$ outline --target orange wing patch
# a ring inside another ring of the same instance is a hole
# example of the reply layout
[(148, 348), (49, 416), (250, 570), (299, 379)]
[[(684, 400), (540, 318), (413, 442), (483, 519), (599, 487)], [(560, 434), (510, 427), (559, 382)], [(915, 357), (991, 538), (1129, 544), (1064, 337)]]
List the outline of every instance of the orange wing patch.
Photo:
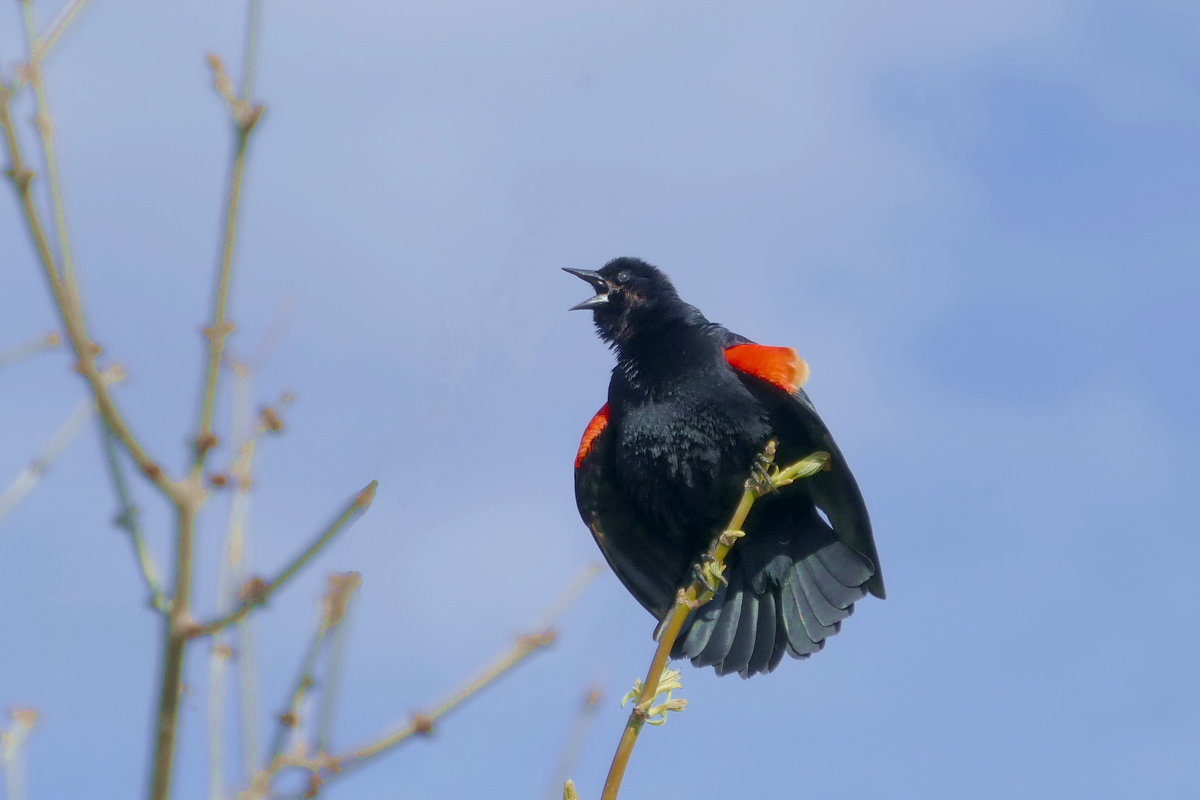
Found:
[(594, 416), (587, 426), (583, 434), (574, 464), (575, 468), (578, 469), (591, 448), (594, 441), (600, 434), (606, 426), (609, 420), (610, 412), (607, 402)]
[(801, 387), (807, 380), (809, 373), (808, 365), (792, 348), (767, 346), (755, 344), (742, 344), (725, 349), (726, 359), (735, 369), (767, 381), (791, 394)]

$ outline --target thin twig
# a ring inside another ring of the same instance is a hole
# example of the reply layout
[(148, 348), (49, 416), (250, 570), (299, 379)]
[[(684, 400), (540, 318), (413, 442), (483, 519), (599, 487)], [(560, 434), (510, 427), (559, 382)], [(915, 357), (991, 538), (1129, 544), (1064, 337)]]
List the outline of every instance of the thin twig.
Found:
[[(228, 320), (228, 308), (234, 252), (236, 243), (248, 145), (263, 111), (262, 105), (250, 105), (248, 98), (233, 96), (230, 81), (219, 58), (214, 55), (209, 57), (217, 90), (228, 103), (235, 123), (235, 136), (229, 175), (222, 236), (212, 303), (211, 323), (203, 330), (208, 346), (196, 423), (196, 433), (193, 443), (192, 477), (198, 479), (203, 471), (207, 455), (218, 442), (213, 430), (215, 402), (225, 341), (234, 328)], [(251, 63), (242, 65), (247, 72), (253, 68)]]
[(316, 717), (316, 726), (315, 730), (316, 748), (318, 752), (329, 752), (331, 748), (331, 735), (335, 710), (341, 688), (349, 626), (344, 622), (336, 627), (331, 638), (327, 666)]
[(67, 231), (65, 209), (63, 201), (54, 141), (54, 134), (42, 72), (41, 56), (38, 50), (38, 40), (32, 0), (20, 0), (28, 57), (25, 70), (34, 93), (36, 112), (34, 121), (43, 155), (43, 163), (46, 170), (53, 222), (57, 237), (60, 272), (60, 277), (68, 294), (71, 298), (78, 314), (82, 317), (82, 309), (75, 296), (76, 286), (73, 257)]
[(15, 709), (9, 713), (13, 725), (6, 730), (0, 732), (0, 767), (4, 771), (5, 800), (25, 800), (23, 747), (38, 719), (38, 712), (31, 709)]
[(206, 623), (192, 625), (190, 637), (210, 635), (242, 619), (254, 608), (264, 604), (301, 569), (328, 545), (336, 536), (369, 508), (374, 497), (378, 482), (373, 480), (351, 500), (337, 517), (317, 535), (307, 548), (299, 554), (272, 580), (252, 579), (243, 590), (243, 601), (232, 611)]
[(165, 800), (169, 796), (178, 713), (181, 702), (183, 666), (189, 623), (193, 536), (196, 513), (205, 496), (198, 479), (176, 482), (170, 479), (156, 460), (152, 459), (117, 409), (95, 358), (101, 350), (90, 340), (75, 278), (58, 182), (52, 134), (33, 31), (30, 0), (21, 0), (26, 21), (29, 79), (37, 94), (37, 126), (45, 157), (62, 266), (56, 260), (32, 192), (33, 171), (25, 164), (11, 113), (12, 89), (0, 85), (0, 122), (10, 163), (7, 173), (14, 186), (40, 264), (76, 358), (76, 370), (84, 376), (95, 399), (98, 412), (113, 435), (130, 454), (141, 471), (175, 506), (177, 519), (174, 595), (164, 625), (162, 671), (156, 720), (150, 789), (151, 800)]
[(247, 617), (234, 626), (238, 675), (238, 699), (239, 721), (241, 731), (242, 763), (244, 778), (248, 781), (258, 768), (260, 733), (258, 713), (259, 705), (256, 642), (253, 629), (255, 619)]
[(156, 561), (149, 552), (144, 535), (141, 529), (139, 509), (133, 500), (112, 432), (105, 425), (99, 425), (102, 446), (120, 509), (114, 521), (117, 526), (125, 531), (128, 536), (140, 574), (148, 592), (148, 604), (161, 613), (167, 613), (168, 606)]
[[(251, 401), (250, 371), (241, 363), (231, 360), (233, 374), (232, 393), (232, 427), (237, 452), (229, 471), (232, 488), (224, 553), (218, 572), (217, 594), (219, 613), (228, 613), (237, 603), (235, 587), (244, 583), (247, 546), (247, 525), (256, 443), (256, 436)], [(246, 780), (257, 771), (259, 755), (257, 677), (253, 637), (249, 619), (243, 619), (235, 628), (239, 720), (243, 771)], [(229, 631), (222, 631), (214, 637), (214, 657), (211, 662), (212, 681), (222, 680), (228, 661), (215, 658), (219, 646), (228, 650)], [(223, 708), (210, 714), (210, 750), (222, 747), (225, 734), (218, 718)], [(226, 786), (219, 766), (210, 765), (210, 786), (219, 780), (222, 794)]]
[(597, 687), (593, 686), (587, 690), (577, 712), (570, 732), (566, 739), (556, 765), (552, 773), (552, 784), (546, 796), (551, 800), (555, 800), (563, 794), (561, 788), (580, 757), (588, 731), (596, 716), (596, 711), (603, 692)]
[(57, 348), (62, 342), (61, 336), (56, 332), (50, 332), (34, 341), (0, 351), (0, 368), (5, 368), (23, 360)]
[(32, 192), (34, 173), (24, 161), (11, 110), (12, 90), (0, 84), (0, 130), (3, 134), (9, 162), (6, 172), (15, 189), (25, 222), (40, 264), (76, 359), (75, 369), (83, 376), (96, 400), (97, 408), (103, 420), (145, 475), (173, 502), (177, 502), (187, 493), (187, 488), (172, 481), (141, 444), (117, 408), (96, 359), (99, 349), (91, 340), (84, 323), (76, 292), (66, 287), (60, 279), (55, 259)]
[[(296, 797), (311, 797), (313, 791), (405, 743), (415, 735), (431, 733), (435, 723), (538, 651), (551, 644), (557, 635), (551, 626), (558, 620), (547, 617), (544, 627), (533, 633), (521, 636), (498, 658), (430, 711), (416, 714), (404, 726), (365, 745), (341, 755), (321, 751), (313, 756), (286, 754), (253, 777), (248, 789), (238, 795), (239, 800), (255, 800), (268, 796), (271, 783), (278, 774), (289, 768), (301, 769), (309, 772), (309, 791)], [(569, 603), (591, 582), (601, 569), (598, 565), (589, 565), (578, 573), (562, 596), (551, 608), (561, 615)]]
[[(284, 711), (277, 718), (278, 723), (268, 759), (268, 763), (272, 763), (283, 754), (290, 736), (299, 733), (302, 737), (301, 705), (315, 682), (315, 667), (329, 630), (324, 624), (317, 626), (301, 660), (296, 679), (289, 692)], [(301, 747), (292, 748), (304, 752)]]
[(229, 662), (233, 655), (230, 647), (220, 638), (214, 638), (211, 642), (209, 661), (209, 670), (207, 720), (209, 733), (208, 742), (208, 792), (209, 800), (224, 800), (226, 783), (224, 764), (225, 741), (223, 736), (226, 684)]
[(77, 436), (90, 417), (94, 407), (93, 400), (89, 397), (80, 401), (57, 428), (46, 443), (26, 466), (22, 468), (14, 479), (0, 494), (0, 520), (4, 519), (37, 485), (52, 465)]
[(329, 580), (329, 588), (323, 600), (322, 626), (332, 631), (332, 636), (316, 723), (316, 746), (318, 752), (328, 752), (333, 716), (340, 686), (343, 658), (346, 647), (347, 618), (351, 598), (361, 585), (361, 575), (355, 571), (332, 575)]
[[(660, 628), (658, 645), (621, 737), (602, 791), (601, 800), (616, 800), (627, 764), (642, 728), (651, 715), (651, 704), (657, 695), (667, 662), (676, 640), (688, 616), (715, 595), (709, 583), (698, 578), (679, 593), (666, 621)], [(828, 464), (829, 454), (822, 451), (813, 454), (771, 476), (767, 487), (753, 477), (746, 482), (745, 489), (726, 529), (715, 538), (701, 562), (715, 578), (720, 576), (726, 556), (742, 533), (742, 527), (756, 499), (766, 492), (784, 487), (798, 479), (814, 474)], [(774, 458), (776, 444), (773, 440), (761, 457), (768, 466)]]
[[(33, 60), (43, 61), (50, 51), (87, 5), (89, 0), (73, 0), (70, 4), (64, 7), (41, 35), (36, 38), (33, 50)], [(15, 92), (21, 90), (29, 83), (29, 76), (26, 71), (21, 71), (11, 88)]]
[(322, 599), (322, 611), (318, 625), (301, 661), (296, 680), (289, 694), (289, 698), (284, 711), (278, 718), (279, 723), (268, 760), (268, 766), (285, 754), (285, 747), (290, 735), (296, 742), (286, 750), (290, 753), (305, 753), (307, 743), (303, 732), (305, 727), (301, 718), (301, 706), (315, 683), (316, 664), (329, 633), (342, 625), (352, 596), (361, 585), (361, 575), (355, 571), (330, 575), (328, 582), (328, 588)]
[(248, 0), (246, 7), (246, 17), (244, 47), (239, 95), (243, 98), (248, 99), (254, 94), (254, 84), (256, 76), (258, 60), (257, 55), (261, 34), (262, 0)]
[[(519, 637), (506, 652), (474, 678), (427, 713), (418, 714), (404, 727), (374, 742), (359, 748), (338, 759), (343, 768), (353, 766), (392, 749), (417, 733), (428, 733), (436, 721), (515, 666), (537, 650), (552, 643), (556, 635), (552, 625), (554, 617), (544, 619), (541, 629), (536, 632)], [(578, 574), (561, 598), (552, 607), (556, 615), (561, 614), (600, 571), (599, 565), (589, 565)]]
[[(190, 618), (191, 556), (196, 513), (204, 498), (201, 482), (207, 457), (218, 441), (212, 430), (216, 397), (225, 342), (233, 327), (227, 317), (234, 250), (237, 236), (240, 205), (249, 140), (262, 115), (263, 106), (250, 104), (246, 97), (233, 97), (231, 85), (218, 57), (209, 56), (217, 90), (229, 104), (236, 123), (220, 249), (213, 293), (211, 321), (204, 332), (208, 345), (201, 385), (190, 473), (186, 484), (191, 490), (173, 498), (180, 513), (176, 549), (175, 595), (167, 630), (162, 690), (159, 697), (158, 726), (150, 795), (151, 800), (167, 800), (169, 795), (184, 653), (187, 641), (195, 635), (198, 628)], [(211, 633), (241, 619), (249, 610), (248, 600), (228, 616), (224, 623), (205, 631)], [(269, 586), (276, 588), (287, 581), (294, 570), (285, 572)], [(294, 567), (299, 568), (315, 550), (311, 550)], [(268, 591), (252, 603), (258, 604), (265, 600)], [(247, 62), (242, 69), (251, 70), (254, 66)]]
[[(230, 503), (224, 551), (218, 570), (216, 593), (219, 613), (227, 613), (237, 602), (235, 586), (241, 583), (245, 553), (245, 530), (250, 496), (249, 492), (255, 448), (251, 419), (249, 373), (243, 366), (230, 360), (233, 373), (232, 412), (231, 416), (236, 455), (228, 474), (233, 480), (233, 496)], [(208, 713), (209, 757), (209, 800), (223, 800), (227, 786), (224, 764), (225, 736), (224, 722), (226, 678), (234, 651), (229, 644), (229, 631), (221, 631), (213, 637), (210, 650), (209, 669), (210, 696)], [(257, 759), (257, 702), (247, 704), (244, 693), (249, 683), (243, 679), (249, 661), (240, 647), (237, 653), (238, 663), (240, 720), (243, 726), (241, 741), (246, 777), (254, 773)], [(240, 624), (237, 633), (244, 632)]]

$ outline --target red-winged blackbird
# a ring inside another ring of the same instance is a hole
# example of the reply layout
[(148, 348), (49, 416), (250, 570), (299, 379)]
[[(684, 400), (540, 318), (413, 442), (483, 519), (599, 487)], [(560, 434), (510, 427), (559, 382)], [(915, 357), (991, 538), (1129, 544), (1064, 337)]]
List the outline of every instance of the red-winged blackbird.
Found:
[(636, 258), (617, 258), (597, 271), (566, 269), (591, 284), (597, 294), (572, 308), (593, 311), (597, 332), (617, 353), (606, 403), (587, 426), (574, 464), (578, 510), (617, 576), (638, 601), (660, 621), (673, 604), (678, 589), (692, 579), (694, 564), (728, 521), (759, 455), (772, 437), (778, 441), (777, 464), (788, 465), (820, 449), (831, 453), (830, 468), (759, 499), (744, 526), (746, 534), (731, 551), (724, 575), (728, 583), (687, 621), (671, 655), (724, 674), (737, 672), (744, 677), (773, 670), (787, 653), (800, 659), (818, 651), (867, 592), (883, 599), (885, 591), (867, 512), (855, 480), (836, 444), (801, 386), (808, 368), (792, 349), (761, 346), (706, 319), (698, 309), (682, 301), (664, 272)]

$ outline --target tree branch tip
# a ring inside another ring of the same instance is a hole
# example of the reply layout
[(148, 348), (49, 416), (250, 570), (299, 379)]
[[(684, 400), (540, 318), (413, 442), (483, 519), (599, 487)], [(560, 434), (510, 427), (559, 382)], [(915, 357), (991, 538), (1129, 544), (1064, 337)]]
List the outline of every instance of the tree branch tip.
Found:
[(563, 800), (579, 800), (579, 796), (575, 786), (573, 780), (569, 779), (564, 782), (563, 796)]
[(40, 713), (35, 709), (26, 707), (12, 708), (9, 713), (10, 717), (17, 726), (29, 730), (33, 729), (40, 717)]
[(44, 345), (48, 347), (58, 347), (62, 342), (62, 337), (60, 333), (56, 331), (51, 331), (46, 333), (42, 340)]
[(208, 476), (208, 482), (209, 486), (215, 489), (222, 489), (227, 487), (229, 483), (229, 479), (226, 474), (218, 472), (219, 473), (213, 473)]
[(357, 494), (354, 500), (354, 505), (363, 511), (367, 510), (373, 502), (378, 485), (378, 480), (373, 480), (362, 490)]
[(193, 448), (194, 452), (197, 456), (201, 456), (207, 453), (219, 444), (219, 439), (216, 434), (211, 431), (207, 431), (197, 436), (193, 443)]
[(351, 596), (362, 584), (361, 574), (356, 571), (331, 574), (328, 579), (328, 589), (322, 599), (322, 627), (327, 630), (337, 626), (341, 623), (345, 616)]
[(266, 431), (272, 433), (278, 433), (282, 432), (285, 426), (283, 420), (275, 409), (269, 406), (265, 406), (261, 408), (259, 415), (262, 428)]

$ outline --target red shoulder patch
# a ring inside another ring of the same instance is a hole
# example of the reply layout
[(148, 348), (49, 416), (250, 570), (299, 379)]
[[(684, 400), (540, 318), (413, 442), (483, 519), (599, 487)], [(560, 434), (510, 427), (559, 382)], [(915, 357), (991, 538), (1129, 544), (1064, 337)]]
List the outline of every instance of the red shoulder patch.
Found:
[(755, 344), (742, 344), (725, 349), (725, 356), (730, 365), (740, 371), (764, 380), (792, 394), (807, 381), (809, 373), (808, 365), (792, 348), (767, 346)]
[(600, 434), (606, 426), (609, 420), (610, 412), (607, 402), (594, 416), (587, 426), (583, 434), (574, 464), (575, 468), (578, 469), (591, 448), (594, 441)]

